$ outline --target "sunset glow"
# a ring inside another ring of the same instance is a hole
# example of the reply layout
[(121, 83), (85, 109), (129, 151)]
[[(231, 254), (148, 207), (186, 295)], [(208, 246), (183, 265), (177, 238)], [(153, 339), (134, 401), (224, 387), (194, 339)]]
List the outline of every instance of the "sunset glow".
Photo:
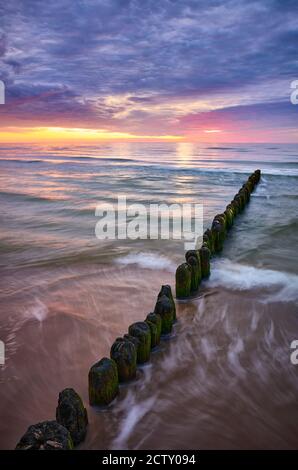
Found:
[(45, 127), (25, 128), (10, 127), (6, 128), (3, 128), (0, 134), (0, 142), (15, 142), (19, 143), (24, 142), (28, 143), (41, 142), (47, 143), (68, 142), (89, 142), (112, 141), (118, 140), (123, 141), (177, 141), (181, 140), (181, 136), (161, 135), (156, 135), (152, 136), (144, 135), (135, 135), (124, 132), (114, 132), (101, 129), (72, 128), (54, 127)]
[[(292, 80), (297, 79), (297, 67), (294, 49), (289, 46), (296, 41), (297, 22), (286, 2), (215, 2), (174, 2), (132, 2), (73, 2), (63, 0), (59, 2), (41, 2), (36, 9), (24, 2), (16, 2), (12, 9), (5, 3), (3, 14), (6, 20), (0, 40), (0, 79), (5, 83), (5, 104), (0, 106), (0, 142), (69, 142), (74, 141), (93, 142), (106, 140), (139, 141), (248, 142), (298, 142), (297, 121), (297, 107), (290, 102)], [(68, 14), (71, 10), (71, 22)]]

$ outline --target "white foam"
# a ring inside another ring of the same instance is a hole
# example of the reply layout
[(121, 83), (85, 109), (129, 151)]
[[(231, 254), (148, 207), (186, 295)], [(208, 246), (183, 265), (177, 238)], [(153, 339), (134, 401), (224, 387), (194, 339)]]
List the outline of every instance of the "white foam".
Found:
[(161, 270), (166, 270), (170, 272), (175, 272), (175, 266), (173, 262), (169, 259), (164, 256), (153, 253), (147, 252), (149, 253), (145, 253), (139, 252), (141, 253), (135, 253), (129, 254), (123, 257), (117, 258), (115, 261), (116, 263), (124, 265), (130, 265), (135, 264), (142, 268), (156, 270), (156, 269)]
[(243, 377), (247, 374), (246, 373), (242, 366), (241, 366), (239, 358), (239, 354), (244, 350), (244, 346), (243, 341), (240, 337), (237, 337), (233, 343), (229, 345), (228, 356), (228, 360), (232, 368), (237, 374), (238, 375)]
[(223, 286), (235, 290), (247, 290), (259, 288), (272, 290), (274, 287), (274, 292), (268, 292), (263, 300), (270, 301), (280, 301), (285, 302), (289, 301), (298, 302), (298, 275), (267, 269), (263, 269), (232, 262), (229, 260), (221, 260), (216, 262), (211, 272), (210, 281), (209, 285), (212, 287), (219, 286)]
[(39, 322), (43, 322), (47, 316), (48, 314), (48, 309), (47, 307), (40, 299), (36, 298), (35, 301), (35, 305), (26, 312), (26, 317), (32, 318), (32, 317), (39, 321)]
[(128, 400), (128, 407), (129, 411), (123, 421), (120, 432), (114, 441), (112, 448), (115, 449), (126, 449), (128, 440), (132, 433), (135, 427), (140, 421), (149, 411), (152, 408), (155, 401), (155, 397), (151, 397), (139, 403), (135, 403), (135, 398), (131, 395)]
[(253, 313), (251, 323), (251, 330), (256, 332), (257, 328), (259, 321), (259, 316), (256, 310), (253, 310)]
[(207, 337), (205, 337), (201, 339), (201, 344), (202, 352), (206, 358), (207, 362), (211, 362), (213, 361), (217, 351), (217, 349), (210, 341)]
[(298, 170), (296, 169), (282, 168), (284, 169), (278, 168), (275, 169), (273, 168), (269, 169), (263, 169), (262, 172), (262, 177), (263, 179), (263, 175), (274, 176), (280, 176), (293, 177), (297, 177), (298, 175)]

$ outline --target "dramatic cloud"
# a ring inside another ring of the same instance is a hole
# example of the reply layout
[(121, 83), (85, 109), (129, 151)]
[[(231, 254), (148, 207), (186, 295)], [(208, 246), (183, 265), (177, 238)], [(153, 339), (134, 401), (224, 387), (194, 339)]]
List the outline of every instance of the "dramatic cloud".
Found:
[(248, 2), (243, 0), (162, 0), (158, 2), (154, 0), (63, 0), (57, 1), (11, 0), (0, 5), (1, 30), (0, 37), (0, 77), (6, 84), (6, 105), (0, 108), (0, 126), (52, 126), (98, 129), (142, 135), (173, 135), (202, 138), (200, 131), (219, 130), (233, 140), (248, 131), (263, 131), (265, 141), (274, 127), (275, 135), (293, 140), (294, 122), (298, 109), (289, 103), (291, 81), (298, 78), (298, 5), (296, 1), (261, 0)]

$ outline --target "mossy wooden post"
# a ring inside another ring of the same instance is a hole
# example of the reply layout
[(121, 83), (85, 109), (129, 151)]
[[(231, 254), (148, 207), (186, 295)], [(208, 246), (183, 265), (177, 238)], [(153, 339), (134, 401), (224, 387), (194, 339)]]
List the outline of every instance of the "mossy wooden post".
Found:
[(201, 262), (198, 250), (188, 250), (185, 255), (186, 262), (191, 266), (192, 273), (191, 274), (191, 292), (193, 293), (197, 291), (199, 287), (202, 278), (201, 263)]
[(261, 176), (261, 172), (258, 168), (258, 170), (254, 170), (256, 171), (250, 175), (248, 179), (246, 184), (251, 185), (249, 186), (252, 187), (251, 193), (253, 191), (255, 187), (258, 183), (260, 180)]
[(212, 231), (214, 243), (214, 248), (216, 253), (222, 251), (223, 247), (223, 243), (225, 238), (225, 229), (223, 224), (217, 220), (214, 220), (212, 224)]
[(240, 191), (244, 193), (246, 198), (246, 205), (250, 200), (250, 192), (248, 187), (246, 183), (244, 183)]
[(30, 426), (17, 445), (15, 449), (24, 450), (73, 450), (73, 442), (69, 431), (63, 426), (55, 421), (44, 421)]
[(151, 331), (149, 325), (145, 322), (136, 322), (129, 326), (128, 332), (130, 336), (135, 336), (140, 342), (137, 352), (137, 361), (140, 365), (150, 360), (151, 344)]
[(161, 295), (161, 296), (157, 298), (157, 301), (155, 306), (154, 313), (160, 315), (162, 323), (161, 326), (161, 334), (168, 334), (172, 331), (172, 327), (174, 320), (174, 312), (173, 305), (170, 298), (166, 295)]
[(230, 203), (230, 204), (233, 208), (235, 216), (235, 217), (239, 214), (240, 210), (238, 202), (233, 199)]
[(133, 342), (127, 340), (123, 338), (117, 338), (111, 347), (110, 356), (115, 362), (117, 366), (119, 382), (126, 382), (134, 379), (136, 375), (137, 361), (137, 350)]
[(260, 180), (261, 175), (261, 171), (260, 170), (256, 170), (249, 176), (248, 181), (253, 185), (253, 189)]
[(202, 275), (203, 278), (208, 278), (210, 274), (210, 258), (211, 256), (210, 251), (207, 245), (205, 244), (203, 244), (199, 251), (201, 263)]
[(203, 243), (206, 243), (210, 251), (211, 255), (213, 255), (215, 250), (214, 249), (214, 244), (212, 231), (209, 229), (208, 229), (204, 232), (203, 237)]
[(193, 293), (197, 292), (201, 281), (201, 268), (199, 263), (197, 257), (193, 256), (189, 256), (191, 257), (188, 257), (187, 261), (191, 268), (191, 293)]
[(123, 340), (128, 341), (133, 343), (135, 347), (137, 356), (137, 364), (138, 362), (138, 351), (141, 344), (140, 340), (136, 337), (128, 334), (124, 334), (123, 339)]
[(238, 192), (234, 197), (234, 202), (235, 200), (238, 205), (239, 211), (240, 212), (242, 212), (244, 208), (245, 202), (243, 198), (243, 196), (241, 196)]
[(252, 190), (251, 188), (251, 192), (253, 192), (256, 184), (256, 180), (254, 176), (255, 175), (250, 175), (249, 179), (248, 177), (248, 182), (251, 186)]
[(234, 213), (233, 209), (231, 205), (227, 205), (226, 208), (225, 212), (224, 212), (226, 219), (227, 224), (227, 228), (230, 229), (232, 227), (234, 219)]
[(226, 214), (222, 213), (221, 214), (217, 214), (214, 218), (213, 221), (215, 221), (217, 220), (223, 227), (225, 235), (226, 235), (227, 227), (227, 223)]
[(215, 247), (215, 251), (218, 252), (222, 251), (224, 242), (227, 234), (227, 223), (226, 218), (224, 214), (218, 214), (214, 217), (212, 227), (215, 222), (219, 223), (216, 239), (217, 242)]
[(254, 185), (253, 184), (253, 183), (249, 177), (245, 184), (248, 189), (250, 194), (253, 192)]
[(105, 406), (111, 403), (117, 395), (119, 387), (118, 374), (117, 366), (114, 360), (105, 357), (103, 358), (92, 366), (89, 372), (89, 402), (91, 406)]
[(59, 393), (58, 404), (56, 411), (56, 418), (57, 422), (65, 427), (69, 432), (75, 446), (84, 440), (87, 432), (88, 419), (87, 415), (87, 411), (83, 404), (81, 397), (76, 393), (74, 389), (70, 388), (66, 388), (61, 392)]
[(151, 349), (155, 347), (160, 343), (160, 339), (162, 327), (162, 320), (160, 315), (153, 312), (148, 314), (145, 321), (147, 322), (150, 327), (151, 331)]
[(243, 207), (245, 208), (246, 205), (248, 201), (247, 193), (241, 188), (238, 192), (237, 194), (239, 194), (243, 201)]
[(181, 299), (189, 297), (191, 290), (191, 268), (189, 264), (188, 263), (184, 263), (180, 265), (179, 265), (176, 271), (176, 298)]
[(240, 190), (239, 190), (237, 194), (237, 197), (238, 195), (241, 199), (242, 203), (242, 209), (244, 209), (246, 205), (246, 194)]
[(172, 292), (171, 287), (170, 285), (162, 285), (161, 289), (158, 295), (158, 299), (159, 298), (163, 295), (165, 295), (169, 298), (172, 305), (173, 310), (173, 314), (174, 322), (176, 321), (176, 307)]
[[(224, 218), (222, 216), (221, 220), (223, 220), (220, 222), (221, 228), (219, 236), (220, 240), (221, 248), (222, 250), (223, 246), (226, 236), (226, 223)], [(218, 220), (220, 221), (219, 218)]]

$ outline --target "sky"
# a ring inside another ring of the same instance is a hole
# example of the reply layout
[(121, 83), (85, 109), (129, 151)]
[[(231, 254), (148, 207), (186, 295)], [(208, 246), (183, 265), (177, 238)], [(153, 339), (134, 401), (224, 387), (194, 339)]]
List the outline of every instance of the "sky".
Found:
[(298, 0), (183, 0), (46, 0), (0, 0), (0, 78), (5, 84), (5, 104), (0, 106), (0, 142), (95, 142), (104, 140), (143, 141), (261, 142), (298, 142), (298, 107), (290, 102), (291, 82), (298, 79)]

